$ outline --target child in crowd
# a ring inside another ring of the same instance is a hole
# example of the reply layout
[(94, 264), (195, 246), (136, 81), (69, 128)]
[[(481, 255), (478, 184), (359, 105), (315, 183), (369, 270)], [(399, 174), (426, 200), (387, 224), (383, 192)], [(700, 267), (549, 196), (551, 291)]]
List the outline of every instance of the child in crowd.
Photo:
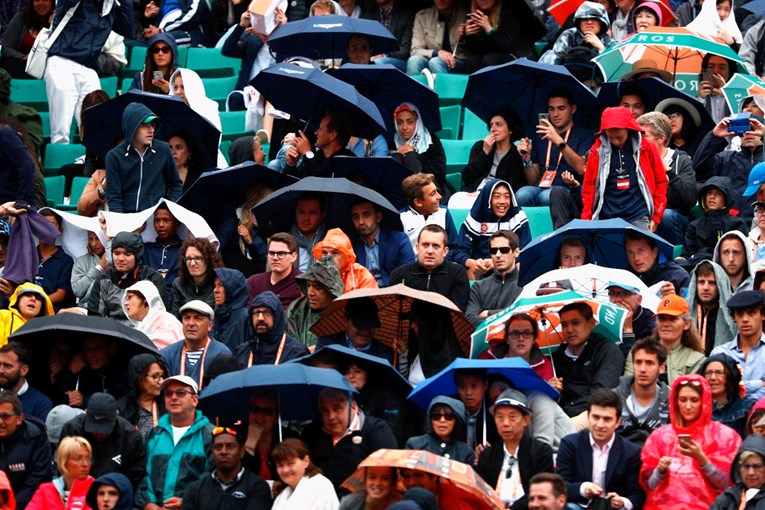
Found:
[(704, 216), (693, 221), (689, 225), (685, 233), (685, 239), (682, 256), (687, 258), (695, 254), (705, 252), (711, 254), (720, 237), (731, 230), (738, 230), (744, 233), (748, 233), (746, 222), (738, 216), (738, 211), (730, 209), (730, 190), (731, 182), (728, 177), (716, 176), (709, 179), (699, 191), (698, 198), (700, 206), (704, 212)]

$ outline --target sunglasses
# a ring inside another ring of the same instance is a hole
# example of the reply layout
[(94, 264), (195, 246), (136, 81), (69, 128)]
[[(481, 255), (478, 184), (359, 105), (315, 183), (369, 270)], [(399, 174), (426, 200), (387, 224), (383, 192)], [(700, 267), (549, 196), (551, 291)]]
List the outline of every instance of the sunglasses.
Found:
[(431, 413), (430, 416), (431, 421), (439, 421), (443, 419), (447, 421), (448, 422), (454, 421), (456, 419), (456, 415), (453, 413)]
[(510, 456), (508, 460), (508, 467), (506, 471), (505, 476), (507, 478), (511, 478), (514, 466), (516, 465), (517, 461), (517, 460), (514, 456)]
[(275, 413), (277, 411), (273, 408), (262, 407), (256, 406), (250, 406), (249, 408), (249, 412), (253, 414), (261, 414), (265, 416), (273, 416)]
[(234, 429), (227, 427), (223, 427), (219, 426), (214, 428), (212, 432), (212, 436), (215, 436), (226, 433), (234, 436), (238, 436), (238, 434)]
[(683, 386), (690, 385), (700, 388), (702, 386), (701, 382), (693, 380), (684, 380), (679, 383), (679, 386)]
[(172, 51), (171, 50), (169, 46), (156, 46), (152, 48), (152, 53), (155, 54), (163, 53), (168, 54)]
[(183, 389), (179, 389), (181, 390), (164, 390), (164, 395), (166, 398), (170, 398), (174, 395), (178, 397), (178, 398), (182, 398), (186, 396), (187, 395), (191, 395), (195, 394), (191, 391)]
[(504, 247), (490, 247), (490, 254), (497, 254), (495, 253), (508, 254), (511, 250), (512, 249), (508, 246)]

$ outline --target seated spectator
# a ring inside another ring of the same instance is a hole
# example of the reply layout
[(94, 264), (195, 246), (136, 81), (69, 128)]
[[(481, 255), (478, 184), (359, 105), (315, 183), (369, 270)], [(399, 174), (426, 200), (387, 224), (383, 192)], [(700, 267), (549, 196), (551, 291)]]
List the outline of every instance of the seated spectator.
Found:
[(32, 355), (28, 348), (16, 342), (10, 342), (0, 348), (0, 387), (3, 391), (15, 394), (21, 402), (23, 411), (26, 416), (34, 417), (44, 423), (52, 407), (52, 402), (45, 394), (31, 386), (26, 378), (29, 373)]
[(434, 175), (439, 188), (447, 200), (451, 194), (446, 181), (446, 156), (440, 140), (436, 135), (431, 133), (425, 125), (419, 110), (414, 104), (407, 102), (398, 106), (393, 115), (396, 128), (394, 135), (395, 152), (391, 153), (392, 158), (414, 173), (420, 172)]
[(225, 344), (233, 351), (245, 340), (245, 333), (249, 315), (247, 309), (247, 282), (241, 272), (233, 269), (221, 268), (214, 268), (215, 275), (213, 292), (215, 303), (215, 320), (212, 333), (213, 337)]
[[(71, 286), (71, 280), (74, 261), (64, 250), (55, 244), (49, 244), (40, 238), (37, 248), (40, 261), (37, 274), (35, 276), (35, 282), (44, 289), (56, 311), (62, 308), (66, 308), (74, 305), (75, 301)], [(62, 220), (60, 216), (48, 208), (39, 211), (41, 215), (55, 226), (59, 232), (63, 232)]]
[(493, 419), (487, 419), (488, 404), (486, 397), (488, 386), (487, 373), (483, 370), (464, 369), (455, 371), (454, 379), (460, 401), (465, 405), (465, 420), (467, 431), (467, 444), (474, 449), (479, 445), (496, 444), (500, 437)]
[(599, 388), (612, 388), (618, 385), (619, 378), (624, 366), (624, 357), (616, 344), (593, 332), (595, 323), (590, 306), (583, 302), (574, 302), (566, 305), (559, 310), (561, 329), (566, 340), (555, 352), (552, 357), (555, 368), (556, 377), (549, 379), (550, 384), (561, 393), (560, 405), (573, 422), (577, 430), (583, 430), (587, 425), (587, 409), (589, 396)]
[(416, 173), (402, 180), (402, 191), (408, 205), (406, 209), (400, 211), (400, 216), (405, 232), (408, 236), (413, 250), (416, 250), (420, 231), (426, 225), (435, 224), (440, 226), (446, 230), (448, 238), (452, 240), (452, 244), (448, 245), (450, 249), (456, 249), (457, 231), (450, 212), (446, 207), (440, 205), (442, 198), (435, 178), (432, 174)]
[(183, 328), (184, 339), (169, 345), (160, 351), (169, 375), (173, 376), (178, 375), (191, 377), (197, 383), (197, 387), (201, 387), (205, 370), (209, 369), (212, 362), (220, 355), (231, 355), (231, 352), (226, 345), (210, 337), (214, 319), (214, 313), (211, 307), (201, 300), (192, 300), (182, 306), (180, 311)]
[(174, 37), (167, 33), (160, 32), (148, 39), (146, 57), (142, 70), (136, 73), (130, 88), (160, 94), (170, 94), (170, 77), (178, 67), (178, 52)]
[(87, 253), (77, 258), (74, 262), (71, 279), (71, 288), (78, 302), (87, 302), (91, 288), (94, 282), (98, 277), (107, 267), (107, 263), (104, 246), (95, 232), (88, 231), (88, 238)]
[(125, 364), (116, 357), (118, 346), (115, 340), (91, 335), (84, 338), (82, 342), (82, 352), (74, 355), (69, 366), (63, 369), (57, 379), (57, 391), (64, 397), (63, 402), (73, 407), (85, 408), (91, 395), (102, 392), (110, 394), (116, 398), (120, 398), (127, 393), (129, 384), (126, 380)]
[(466, 313), (467, 318), (477, 327), (483, 320), (502, 311), (513, 304), (524, 288), (517, 284), (518, 276), (518, 267), (516, 263), (516, 258), (520, 252), (520, 244), (518, 236), (512, 230), (500, 229), (491, 234), (489, 241), (489, 252), (492, 266), (491, 273), (487, 274), (485, 278), (478, 280), (471, 286)]
[(523, 247), (531, 241), (531, 233), (526, 215), (518, 205), (509, 183), (498, 179), (489, 181), (479, 194), (474, 203), (467, 218), (461, 227), (457, 243), (458, 247), (452, 257), (453, 262), (464, 265), (472, 279), (482, 276), (493, 268), (493, 263), (491, 255), (488, 251), (490, 238), (492, 234), (501, 230), (510, 230), (518, 236), (519, 246)]
[(408, 449), (429, 451), (443, 457), (472, 465), (474, 457), (473, 451), (461, 438), (465, 438), (465, 407), (463, 403), (450, 397), (440, 396), (433, 399), (428, 407), (425, 434), (411, 437), (406, 442), (405, 448)]
[(316, 138), (315, 153), (308, 137), (301, 131), (294, 139), (286, 154), (287, 165), (283, 173), (300, 178), (318, 175), (332, 157), (341, 156), (347, 156), (356, 157), (347, 147), (353, 126), (349, 118), (342, 114), (336, 113), (327, 113), (322, 119), (315, 133)]
[(731, 467), (731, 477), (734, 484), (717, 497), (710, 508), (712, 510), (736, 510), (742, 506), (755, 507), (762, 504), (765, 486), (765, 474), (763, 470), (765, 466), (765, 439), (758, 435), (746, 438), (740, 447)]
[(732, 340), (712, 349), (712, 356), (719, 354), (726, 354), (738, 363), (742, 369), (741, 380), (746, 389), (746, 398), (756, 401), (765, 397), (765, 386), (762, 381), (765, 376), (765, 363), (762, 362), (762, 358), (765, 353), (765, 335), (763, 331), (762, 318), (765, 313), (765, 294), (761, 291), (742, 291), (737, 293), (728, 301), (727, 305), (736, 323), (738, 333)]
[(356, 256), (350, 240), (341, 229), (336, 228), (328, 231), (324, 239), (315, 245), (313, 251), (313, 258), (316, 260), (327, 255), (331, 255), (340, 272), (341, 277), (344, 283), (344, 293), (363, 288), (377, 288), (378, 286), (374, 277), (363, 265), (356, 263)]
[(690, 280), (688, 272), (672, 260), (665, 261), (664, 254), (660, 255), (656, 239), (640, 232), (635, 230), (629, 230), (624, 237), (624, 245), (629, 268), (636, 275), (649, 287), (663, 281), (660, 291), (665, 296), (671, 293), (680, 294), (687, 288)]
[(401, 500), (403, 496), (398, 487), (398, 470), (394, 467), (369, 467), (365, 468), (364, 475), (364, 489), (347, 495), (342, 498), (339, 509), (348, 510), (355, 508), (366, 508), (370, 509), (375, 508), (393, 508), (392, 505)]
[(329, 479), (323, 475), (323, 469), (315, 465), (308, 447), (301, 439), (291, 438), (285, 440), (275, 447), (272, 453), (272, 458), (284, 487), (274, 501), (272, 508), (276, 510), (298, 510), (304, 508), (310, 508), (318, 510), (337, 510), (339, 506), (338, 498), (333, 489), (337, 489)]
[(658, 27), (663, 26), (663, 22), (662, 9), (653, 1), (647, 0), (637, 4), (632, 13), (632, 22), (636, 33), (643, 32), (649, 28)]
[(388, 54), (379, 54), (372, 56), (372, 61), (377, 64), (391, 64), (403, 72), (406, 72), (406, 62), (410, 55), (413, 35), (414, 13), (408, 9), (408, 3), (401, 0), (376, 0), (362, 6), (361, 18), (379, 21), (393, 34), (399, 44), (399, 50)]
[(0, 63), (15, 79), (30, 79), (25, 70), (28, 56), (41, 29), (50, 27), (50, 23), (54, 12), (55, 3), (51, 0), (24, 0), (22, 9), (18, 10), (5, 28), (2, 47), (2, 56)]
[(326, 256), (315, 262), (302, 274), (295, 278), (303, 296), (292, 302), (287, 310), (285, 320), (285, 333), (297, 339), (310, 348), (316, 345), (318, 338), (310, 330), (333, 300), (343, 294), (344, 286), (336, 265), (331, 257)]
[(659, 150), (659, 154), (665, 166), (668, 181), (667, 194), (667, 207), (656, 233), (674, 245), (682, 244), (688, 223), (693, 217), (691, 210), (696, 204), (696, 177), (694, 173), (690, 156), (683, 151), (669, 148), (669, 144), (672, 130), (671, 120), (666, 115), (655, 112), (650, 112), (637, 118), (637, 122), (643, 129), (643, 136), (646, 140), (654, 142)]
[(546, 380), (550, 379), (554, 373), (552, 363), (548, 357), (544, 355), (536, 343), (536, 338), (539, 332), (538, 322), (526, 313), (515, 313), (505, 323), (504, 334), (505, 341), (495, 346), (490, 348), (478, 357), (485, 359), (495, 359), (519, 357), (525, 360), (539, 376)]
[(3, 420), (3, 425), (0, 429), (0, 468), (7, 476), (17, 504), (19, 508), (26, 507), (39, 487), (51, 478), (51, 452), (44, 426), (38, 422), (28, 419), (22, 411), (22, 405), (17, 396), (10, 392), (0, 392), (0, 412), (8, 418)]
[(165, 306), (160, 295), (152, 282), (144, 280), (136, 283), (126, 289), (123, 306), (125, 314), (133, 328), (143, 333), (152, 340), (157, 349), (161, 349), (183, 338), (182, 326), (179, 320), (172, 314), (166, 311)]
[(671, 135), (667, 142), (670, 149), (680, 150), (690, 157), (694, 155), (704, 134), (698, 131), (701, 126), (701, 117), (694, 107), (687, 101), (677, 98), (668, 98), (659, 102), (655, 108), (655, 112), (659, 112), (664, 114), (669, 118), (671, 127)]
[(290, 232), (298, 246), (298, 269), (304, 273), (314, 261), (314, 247), (326, 234), (325, 220), (326, 216), (326, 200), (318, 193), (306, 193), (296, 200), (295, 223)]
[[(196, 47), (203, 45), (205, 38), (203, 31), (204, 20), (210, 14), (207, 4), (202, 5), (197, 2), (185, 1), (174, 3), (161, 1), (157, 4), (152, 0), (144, 8), (143, 13), (144, 23), (149, 25), (143, 31), (141, 36), (147, 43), (157, 34), (166, 33), (175, 40), (176, 45)], [(142, 44), (139, 37), (138, 44)], [(142, 15), (138, 11), (137, 16)]]
[(732, 462), (741, 443), (741, 437), (732, 429), (711, 419), (713, 408), (709, 385), (701, 375), (694, 374), (679, 377), (672, 385), (670, 396), (670, 422), (651, 433), (641, 452), (640, 483), (647, 495), (646, 508), (680, 505), (684, 508), (695, 509), (709, 508), (716, 497), (730, 485), (730, 470)]
[(707, 357), (715, 346), (721, 345), (734, 337), (737, 331), (735, 323), (726, 305), (732, 294), (729, 279), (723, 268), (711, 261), (702, 261), (692, 270), (687, 299), (691, 317), (702, 338), (704, 346), (704, 353)]
[(554, 266), (558, 268), (568, 268), (581, 266), (588, 262), (587, 249), (582, 240), (576, 237), (567, 237), (562, 240)]
[(723, 268), (729, 280), (731, 292), (735, 294), (740, 291), (753, 289), (754, 270), (753, 272), (754, 243), (746, 236), (739, 231), (734, 231), (722, 234), (714, 250), (712, 260)]
[(61, 432), (61, 438), (70, 437), (81, 437), (87, 440), (94, 448), (89, 472), (96, 477), (117, 471), (127, 477), (135, 489), (145, 476), (146, 460), (146, 452), (141, 435), (130, 422), (118, 416), (116, 403), (113, 396), (105, 393), (95, 393), (90, 397), (85, 413), (74, 418), (64, 425)]
[(628, 0), (625, 2), (620, 2), (610, 14), (612, 36), (615, 41), (620, 41), (624, 39), (629, 35), (635, 32), (632, 15), (637, 4), (636, 0)]
[(235, 349), (234, 353), (242, 369), (254, 365), (270, 364), (277, 365), (305, 355), (309, 354), (308, 348), (302, 343), (285, 332), (284, 313), (282, 305), (277, 296), (273, 292), (265, 291), (256, 296), (249, 306), (249, 324), (246, 330), (246, 335)]
[(511, 110), (494, 112), (491, 117), (488, 124), (489, 134), (482, 140), (477, 141), (471, 149), (468, 163), (464, 168), (462, 172), (463, 191), (469, 192), (480, 191), (491, 181), (496, 178), (510, 183), (512, 190), (516, 192), (528, 183), (523, 170), (523, 162), (517, 148), (514, 143), (521, 138), (522, 130), (517, 114)]
[(379, 224), (382, 220), (382, 213), (376, 205), (368, 201), (362, 201), (351, 206), (351, 219), (358, 234), (351, 239), (352, 249), (356, 256), (356, 261), (367, 269), (374, 277), (379, 287), (385, 287), (388, 283), (390, 273), (398, 266), (414, 262), (415, 257), (407, 236), (402, 232), (381, 228)]
[(733, 4), (731, 0), (716, 0), (714, 5), (710, 4), (705, 8), (702, 6), (701, 10), (694, 20), (686, 26), (687, 28), (702, 36), (709, 37), (716, 37), (732, 48), (737, 53), (742, 43), (742, 33), (738, 26), (734, 12)]
[(642, 296), (637, 288), (627, 285), (614, 282), (608, 282), (608, 296), (610, 302), (618, 305), (628, 310), (622, 330), (622, 342), (619, 347), (622, 352), (625, 356), (629, 353), (636, 339), (643, 338), (652, 334), (656, 325), (656, 320), (653, 316), (653, 312), (641, 306), (642, 304)]
[(641, 447), (652, 431), (668, 422), (669, 414), (669, 396), (670, 388), (665, 382), (660, 380), (660, 376), (666, 372), (667, 352), (663, 345), (651, 338), (640, 338), (633, 347), (631, 353), (632, 375), (625, 375), (620, 378), (618, 386), (613, 391), (620, 397), (623, 406), (617, 433), (637, 446)]
[[(381, 448), (397, 448), (397, 441), (390, 427), (383, 421), (365, 414), (358, 407), (352, 395), (341, 390), (326, 388), (319, 395), (319, 407), (321, 414), (321, 420), (313, 423), (304, 431), (303, 438), (311, 447), (314, 462), (321, 468), (334, 486), (336, 491), (340, 492), (340, 486), (356, 469), (359, 463), (372, 453)], [(283, 473), (279, 468), (278, 448), (272, 452), (280, 477)]]
[(755, 214), (754, 221), (754, 228), (749, 233), (749, 237), (755, 245), (755, 250), (754, 263), (764, 259), (765, 259), (765, 203), (758, 200), (753, 205)]
[(728, 82), (737, 68), (735, 61), (729, 60), (723, 57), (711, 54), (707, 54), (702, 61), (699, 78), (699, 87), (698, 98), (703, 102), (705, 107), (709, 112), (714, 122), (719, 123), (730, 115), (731, 111), (722, 92), (722, 86)]
[(406, 72), (410, 75), (418, 75), (426, 68), (433, 74), (450, 72), (455, 73), (464, 73), (466, 68), (465, 51), (460, 45), (460, 38), (458, 34), (459, 25), (465, 17), (465, 8), (454, 0), (443, 0), (432, 7), (420, 10), (416, 13), (412, 30), (412, 39), (410, 55), (406, 63)]
[[(55, 455), (55, 460), (60, 476), (56, 477), (51, 481), (40, 483), (26, 508), (32, 509), (49, 510), (86, 508), (86, 496), (94, 479), (89, 473), (92, 462), (93, 450), (89, 442), (81, 437), (67, 437), (62, 439)], [(48, 464), (50, 464), (50, 456), (45, 452)], [(17, 493), (17, 505), (22, 505)], [(66, 506), (64, 506), (64, 496), (66, 496)]]
[(359, 297), (348, 301), (344, 309), (344, 317), (337, 319), (343, 324), (346, 331), (330, 337), (320, 337), (315, 348), (320, 349), (328, 345), (337, 344), (388, 360), (392, 365), (395, 361), (394, 352), (375, 338), (375, 334), (380, 327), (379, 312), (377, 304), (371, 297)]
[(746, 422), (747, 416), (755, 401), (746, 397), (745, 391), (741, 392), (742, 384), (742, 375), (738, 362), (725, 354), (719, 353), (708, 357), (699, 369), (698, 373), (705, 377), (709, 385), (714, 406), (712, 419), (728, 426), (735, 430), (742, 438), (746, 436)]
[(26, 127), (27, 133), (27, 140), (31, 146), (33, 153), (39, 154), (43, 141), (42, 119), (39, 113), (32, 107), (10, 100), (11, 81), (12, 77), (3, 67), (0, 67), (0, 103), (5, 111), (3, 115), (22, 123)]
[(172, 201), (177, 201), (181, 197), (182, 185), (169, 145), (165, 142), (154, 139), (155, 127), (160, 119), (141, 103), (132, 103), (124, 109), (122, 126), (125, 141), (109, 151), (106, 157), (106, 179), (109, 184), (106, 193), (109, 210), (113, 212), (127, 213), (138, 212), (153, 206), (163, 197)]
[(459, 28), (458, 35), (464, 37), (466, 50), (470, 53), (468, 68), (470, 72), (486, 67), (506, 63), (518, 58), (535, 56), (533, 45), (535, 38), (530, 37), (522, 23), (522, 18), (519, 14), (520, 9), (529, 7), (523, 6), (517, 8), (502, 0), (494, 0), (484, 1), (472, 0), (470, 7), (470, 18)]
[(96, 510), (131, 510), (133, 503), (133, 489), (128, 478), (123, 474), (114, 472), (103, 475), (94, 480), (89, 489), (86, 496), (86, 502), (89, 508)]
[(273, 392), (266, 391), (254, 393), (249, 399), (247, 436), (244, 445), (245, 452), (242, 462), (244, 468), (266, 480), (280, 480), (271, 453), (281, 440), (298, 436), (295, 432), (285, 427), (279, 428), (278, 420), (279, 414), (277, 395)]
[(128, 364), (127, 379), (131, 384), (127, 394), (116, 402), (119, 415), (126, 420), (145, 438), (151, 429), (156, 427), (159, 417), (165, 413), (164, 401), (161, 397), (161, 383), (168, 374), (163, 360), (159, 356), (152, 354), (142, 354), (132, 357)]
[(717, 244), (721, 233), (735, 230), (747, 234), (748, 226), (745, 221), (736, 215), (731, 209), (732, 197), (730, 193), (731, 182), (729, 178), (716, 176), (711, 178), (699, 189), (698, 202), (704, 212), (704, 216), (691, 222), (685, 232), (685, 238), (682, 255), (687, 258), (695, 254), (711, 254)]
[(452, 324), (451, 312), (442, 306), (416, 299), (407, 315), (410, 320), (407, 341), (408, 352), (406, 356), (406, 360), (409, 366), (403, 365), (404, 355), (398, 360), (398, 368), (403, 373), (407, 373), (410, 384), (415, 386), (425, 379), (433, 376), (445, 368), (456, 358), (465, 355), (459, 343)]
[(9, 336), (30, 320), (42, 316), (51, 316), (55, 313), (52, 303), (42, 288), (37, 285), (26, 282), (16, 287), (9, 299), (9, 304), (7, 309), (0, 310), (0, 345), (7, 344)]
[(153, 215), (153, 223), (154, 229), (157, 234), (156, 241), (144, 242), (144, 263), (158, 271), (165, 281), (168, 296), (172, 295), (173, 284), (178, 275), (182, 260), (180, 256), (182, 241), (178, 235), (178, 229), (181, 225), (177, 218), (170, 211), (166, 203), (162, 201), (155, 209)]
[(562, 510), (567, 508), (567, 489), (564, 479), (557, 474), (547, 473), (538, 473), (532, 477), (529, 483), (528, 506), (529, 510)]
[[(660, 342), (665, 348), (667, 355), (667, 364), (666, 375), (661, 373), (661, 379), (671, 385), (680, 376), (697, 372), (705, 358), (701, 339), (691, 320), (686, 300), (675, 294), (670, 294), (662, 298), (655, 315), (656, 319), (656, 329), (650, 338)], [(627, 357), (624, 371), (625, 375), (632, 374), (634, 365), (631, 352)]]
[(222, 210), (219, 224), (214, 231), (220, 242), (218, 249), (226, 267), (239, 270), (247, 277), (266, 270), (267, 262), (267, 249), (266, 242), (259, 233), (256, 219), (251, 210), (256, 204), (270, 195), (274, 190), (264, 181), (252, 183), (246, 187), (243, 202), (238, 204), (229, 202), (228, 210)]
[(540, 58), (540, 62), (550, 64), (563, 64), (567, 55), (574, 51), (586, 51), (590, 57), (596, 56), (606, 48), (615, 43), (609, 34), (610, 22), (606, 8), (598, 2), (586, 2), (579, 6), (574, 14), (574, 27), (566, 29), (559, 35), (552, 48), (543, 54)]
[(368, 65), (372, 63), (372, 44), (369, 37), (359, 34), (355, 34), (349, 38), (346, 48), (346, 58), (348, 63), (363, 65)]
[(277, 233), (269, 237), (267, 254), (270, 267), (270, 271), (255, 274), (247, 278), (248, 306), (257, 295), (267, 290), (274, 292), (280, 300), (286, 313), (290, 304), (302, 296), (296, 279), (301, 273), (296, 266), (298, 246), (294, 237), (286, 233)]
[(507, 508), (525, 508), (528, 501), (529, 481), (534, 475), (544, 472), (553, 472), (553, 455), (550, 446), (524, 435), (531, 418), (531, 412), (527, 406), (525, 396), (516, 390), (508, 389), (501, 393), (490, 410), (501, 440), (481, 452), (476, 468), (479, 475), (490, 484), (496, 480), (495, 490)]
[(177, 132), (168, 138), (168, 142), (170, 146), (174, 161), (179, 173), (183, 186), (184, 193), (191, 187), (206, 169), (206, 165), (203, 158), (193, 142), (193, 140), (187, 133)]
[(616, 433), (622, 413), (622, 403), (619, 397), (609, 388), (598, 388), (587, 400), (588, 429), (563, 439), (557, 458), (557, 472), (566, 480), (569, 501), (586, 505), (599, 498), (606, 498), (612, 505), (621, 508), (642, 508), (646, 497), (637, 480), (641, 467), (640, 448)]
[(211, 306), (215, 305), (213, 290), (215, 274), (214, 269), (222, 266), (220, 256), (213, 245), (207, 239), (190, 237), (184, 241), (180, 249), (180, 256), (181, 262), (178, 277), (173, 281), (172, 302), (169, 311), (179, 317), (179, 311), (182, 306), (192, 300), (201, 300)]

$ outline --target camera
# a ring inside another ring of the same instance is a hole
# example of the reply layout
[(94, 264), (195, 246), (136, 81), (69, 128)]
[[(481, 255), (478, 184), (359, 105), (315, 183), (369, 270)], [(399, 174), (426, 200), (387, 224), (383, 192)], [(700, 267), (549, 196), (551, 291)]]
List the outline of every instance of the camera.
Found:
[(751, 113), (748, 112), (744, 113), (740, 113), (731, 115), (730, 119), (730, 123), (728, 127), (728, 131), (733, 133), (739, 136), (743, 136), (744, 133), (751, 130), (750, 123)]

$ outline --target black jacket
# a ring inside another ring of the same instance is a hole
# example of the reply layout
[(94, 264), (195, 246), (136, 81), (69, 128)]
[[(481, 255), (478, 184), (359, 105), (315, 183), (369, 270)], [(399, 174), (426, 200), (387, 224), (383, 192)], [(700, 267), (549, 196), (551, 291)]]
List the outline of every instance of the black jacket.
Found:
[(300, 162), (295, 166), (291, 166), (287, 165), (284, 170), (285, 174), (300, 178), (311, 176), (318, 176), (327, 164), (330, 159), (337, 156), (357, 157), (354, 153), (345, 147), (326, 157), (321, 149), (313, 148), (314, 156), (311, 160), (304, 156)]
[[(489, 175), (495, 157), (496, 147), (493, 147), (488, 156), (483, 149), (483, 141), (479, 139), (470, 150), (469, 160), (462, 172), (463, 191), (472, 192), (476, 191), (481, 182)], [(512, 143), (510, 150), (500, 161), (497, 167), (495, 178), (507, 181), (511, 186), (513, 191), (517, 192), (521, 187), (528, 185), (523, 169), (523, 163), (520, 155)]]
[(272, 503), (271, 492), (268, 484), (263, 479), (244, 468), (235, 482), (224, 490), (219, 482), (213, 478), (213, 473), (207, 474), (189, 486), (183, 495), (182, 510), (206, 510), (210, 509), (225, 510), (258, 510), (271, 508)]
[(38, 487), (51, 479), (51, 451), (47, 436), (43, 428), (25, 419), (8, 439), (0, 441), (0, 468), (8, 477), (16, 499), (17, 508), (23, 508), (28, 504)]
[(391, 273), (389, 284), (391, 286), (401, 283), (414, 289), (440, 293), (449, 299), (462, 310), (466, 311), (470, 289), (466, 270), (458, 264), (446, 260), (430, 273), (417, 262), (398, 267)]
[(667, 207), (677, 211), (686, 216), (690, 217), (692, 208), (696, 205), (697, 198), (696, 193), (696, 175), (693, 168), (691, 159), (688, 154), (680, 150), (675, 150), (671, 162), (670, 168), (667, 172), (667, 177), (669, 182), (666, 194), (667, 196)]
[(478, 316), (483, 310), (487, 310), (489, 315), (496, 314), (512, 305), (524, 288), (518, 285), (518, 268), (501, 277), (498, 273), (493, 272), (487, 277), (477, 281), (471, 286), (467, 308), (466, 316), (476, 328), (484, 319)]
[[(551, 447), (547, 444), (524, 435), (519, 445), (518, 452), (518, 463), (520, 474), (521, 484), (526, 495), (529, 491), (529, 481), (535, 475), (542, 472), (554, 473), (553, 454)], [(475, 470), (489, 485), (496, 489), (504, 458), (504, 448), (503, 443), (499, 441), (482, 452)], [(529, 498), (525, 495), (512, 505), (512, 510), (526, 510)]]
[(675, 291), (678, 295), (682, 295), (682, 290), (687, 289), (690, 283), (690, 275), (685, 269), (672, 260), (664, 262), (657, 261), (648, 271), (637, 275), (648, 287), (665, 280), (670, 282), (675, 286)]

